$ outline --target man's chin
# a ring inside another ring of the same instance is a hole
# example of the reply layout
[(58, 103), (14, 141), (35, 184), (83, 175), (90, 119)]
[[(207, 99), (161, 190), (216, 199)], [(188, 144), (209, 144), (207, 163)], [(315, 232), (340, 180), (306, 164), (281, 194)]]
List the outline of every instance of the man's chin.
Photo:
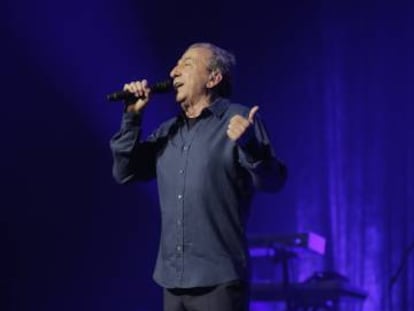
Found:
[(175, 97), (177, 103), (181, 104), (185, 101), (185, 97), (183, 96), (179, 96), (181, 95), (177, 93), (176, 95), (176, 99)]

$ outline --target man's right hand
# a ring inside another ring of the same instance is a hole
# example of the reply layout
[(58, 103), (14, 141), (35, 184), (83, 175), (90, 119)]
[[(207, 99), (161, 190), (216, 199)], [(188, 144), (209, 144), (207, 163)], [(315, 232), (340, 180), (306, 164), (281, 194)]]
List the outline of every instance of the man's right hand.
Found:
[(124, 91), (128, 91), (134, 94), (137, 99), (135, 102), (130, 103), (128, 102), (126, 107), (126, 111), (129, 112), (139, 113), (147, 104), (150, 98), (150, 89), (149, 89), (147, 80), (143, 80), (141, 81), (136, 81), (126, 84), (125, 84), (123, 89)]

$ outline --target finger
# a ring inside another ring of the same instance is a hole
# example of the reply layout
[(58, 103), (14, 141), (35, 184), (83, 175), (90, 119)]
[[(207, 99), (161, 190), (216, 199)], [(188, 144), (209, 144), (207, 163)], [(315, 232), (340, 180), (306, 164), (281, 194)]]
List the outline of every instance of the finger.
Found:
[(126, 91), (133, 93), (134, 92), (133, 89), (133, 83), (126, 83), (128, 84), (124, 84), (123, 90)]
[(133, 94), (138, 97), (139, 95), (138, 91), (139, 89), (139, 85), (138, 87), (136, 82), (132, 82), (124, 85), (124, 90), (129, 92)]
[(229, 124), (228, 129), (239, 132), (244, 132), (249, 125), (247, 121), (246, 124)]
[(151, 91), (151, 88), (150, 90), (148, 82), (146, 79), (140, 80), (142, 81), (137, 82), (139, 96), (142, 97), (148, 97)]
[(147, 95), (148, 93), (149, 95), (150, 90), (149, 86), (148, 81), (144, 79), (144, 80), (141, 81), (141, 86), (143, 94)]
[(258, 110), (259, 110), (259, 106), (255, 105), (257, 106), (255, 106), (249, 111), (248, 120), (251, 124), (254, 122), (254, 117)]
[(142, 80), (141, 84), (143, 95), (143, 96), (148, 97), (151, 91), (151, 89), (149, 87), (148, 81), (144, 79), (145, 80)]
[(149, 92), (149, 88), (147, 87), (148, 83), (146, 80), (141, 80), (143, 81), (136, 81), (125, 84), (123, 90), (125, 90), (132, 93), (137, 97), (146, 96)]
[(235, 130), (238, 130), (242, 131), (247, 130), (245, 129), (249, 127), (249, 123), (247, 122), (245, 123), (233, 123), (228, 125), (228, 128)]
[[(228, 129), (227, 127), (227, 132), (228, 136), (234, 140), (237, 140), (245, 132), (248, 125), (244, 126), (245, 125), (236, 124), (232, 124), (234, 125), (229, 125)], [(246, 123), (248, 124), (247, 120)]]
[(236, 133), (230, 129), (227, 130), (227, 135), (230, 139), (234, 141), (237, 140), (238, 136), (237, 133)]
[(249, 126), (249, 121), (243, 117), (239, 115), (236, 115), (234, 116), (230, 119), (229, 124), (241, 124), (245, 126)]

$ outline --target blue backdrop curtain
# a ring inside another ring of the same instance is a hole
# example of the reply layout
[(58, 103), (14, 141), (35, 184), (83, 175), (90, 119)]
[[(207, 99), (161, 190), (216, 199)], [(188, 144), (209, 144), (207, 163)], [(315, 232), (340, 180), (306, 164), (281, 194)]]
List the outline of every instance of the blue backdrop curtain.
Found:
[[(268, 196), (257, 199), (258, 216), (254, 215), (251, 230), (255, 232), (285, 232), (295, 228), (294, 232), (315, 231), (327, 237), (327, 252), (322, 260), (304, 261), (299, 264), (298, 280), (304, 280), (316, 270), (326, 269), (336, 271), (348, 277), (352, 283), (368, 291), (369, 295), (363, 310), (409, 310), (413, 309), (414, 255), (407, 252), (414, 239), (413, 177), (414, 145), (413, 70), (414, 60), (413, 5), (407, 2), (358, 4), (354, 3), (325, 2), (319, 6), (311, 5), (302, 10), (295, 10), (295, 17), (291, 23), (297, 25), (288, 27), (289, 38), (282, 46), (272, 47), (272, 52), (268, 52), (267, 59), (273, 54), (276, 59), (282, 57), (283, 61), (265, 70), (264, 75), (270, 77), (267, 88), (274, 91), (263, 95), (262, 102), (273, 103), (265, 108), (273, 112), (266, 116), (273, 129), (289, 168), (289, 181), (284, 191), (271, 202)], [(404, 267), (396, 280), (391, 281), (403, 261)]]
[(298, 183), (297, 220), (298, 231), (313, 229), (323, 233), (328, 239), (328, 251), (324, 267), (341, 272), (370, 293), (364, 310), (384, 310), (390, 306), (394, 310), (409, 310), (413, 308), (414, 272), (414, 253), (407, 260), (407, 265), (390, 291), (391, 278), (396, 272), (406, 250), (414, 241), (413, 176), (414, 111), (413, 100), (413, 11), (411, 5), (377, 3), (368, 7), (330, 3), (321, 8), (320, 29), (321, 50), (319, 54), (307, 51), (303, 55), (312, 71), (306, 70), (306, 95), (309, 112), (304, 121), (309, 129), (299, 154), (307, 156), (298, 160), (303, 164), (300, 168)]
[[(155, 311), (161, 308), (161, 292), (150, 280), (157, 249), (159, 221), (156, 187), (154, 183), (120, 187), (111, 179), (111, 159), (108, 147), (108, 139), (118, 127), (121, 108), (105, 104), (104, 96), (127, 81), (143, 76), (155, 80), (164, 77), (187, 45), (195, 41), (212, 41), (235, 52), (238, 59), (234, 100), (249, 105), (258, 104), (280, 155), (289, 167), (289, 179), (284, 190), (277, 195), (261, 194), (255, 198), (249, 229), (250, 234), (278, 234), (313, 231), (327, 237), (327, 253), (318, 260), (300, 262), (298, 279), (303, 280), (317, 270), (334, 270), (348, 277), (351, 283), (369, 292), (363, 311), (414, 311), (414, 254), (407, 251), (414, 239), (414, 121), (413, 87), (414, 83), (414, 5), (408, 1), (281, 1), (248, 3), (213, 1), (202, 7), (187, 1), (72, 1), (63, 8), (55, 1), (35, 2), (20, 0), (1, 2), (2, 66), (1, 76), (3, 103), (0, 107), (2, 142), (0, 167), (1, 171), (0, 240), (2, 247), (0, 271), (4, 310), (92, 310)], [(146, 114), (145, 124), (148, 131), (177, 111), (170, 97), (158, 97)], [(405, 265), (390, 290), (390, 282), (402, 261)]]

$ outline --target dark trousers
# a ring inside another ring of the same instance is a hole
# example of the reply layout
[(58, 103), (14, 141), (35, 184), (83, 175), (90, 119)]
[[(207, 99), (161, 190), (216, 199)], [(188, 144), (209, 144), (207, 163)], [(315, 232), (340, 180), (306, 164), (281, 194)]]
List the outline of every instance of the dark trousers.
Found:
[(249, 291), (246, 283), (239, 281), (230, 282), (211, 287), (201, 287), (186, 289), (164, 289), (164, 311), (248, 311), (249, 307)]

